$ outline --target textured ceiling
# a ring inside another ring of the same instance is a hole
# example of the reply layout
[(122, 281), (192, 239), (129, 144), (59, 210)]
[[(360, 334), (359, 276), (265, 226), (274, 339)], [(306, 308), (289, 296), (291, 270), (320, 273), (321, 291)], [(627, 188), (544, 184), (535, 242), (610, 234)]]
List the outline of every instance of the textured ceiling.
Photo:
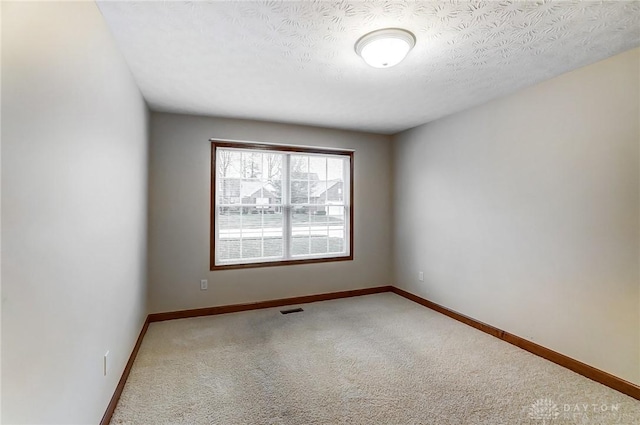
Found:
[[(152, 110), (306, 124), (391, 134), (415, 126), (503, 95), (640, 45), (640, 1), (472, 1), (315, 1), (293, 2), (262, 1), (190, 2), (116, 2), (98, 1), (99, 6)], [(416, 34), (417, 44), (401, 64), (388, 70), (368, 67), (354, 52), (354, 42), (364, 34), (384, 27), (402, 27)]]

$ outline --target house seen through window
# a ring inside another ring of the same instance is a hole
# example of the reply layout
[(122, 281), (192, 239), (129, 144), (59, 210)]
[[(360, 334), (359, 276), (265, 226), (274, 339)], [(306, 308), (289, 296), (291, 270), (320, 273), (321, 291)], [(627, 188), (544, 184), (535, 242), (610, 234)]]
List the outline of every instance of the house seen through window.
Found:
[(347, 151), (247, 143), (212, 141), (212, 202), (211, 269), (249, 267), (327, 261), (349, 260), (353, 258), (352, 231), (352, 168), (353, 152)]

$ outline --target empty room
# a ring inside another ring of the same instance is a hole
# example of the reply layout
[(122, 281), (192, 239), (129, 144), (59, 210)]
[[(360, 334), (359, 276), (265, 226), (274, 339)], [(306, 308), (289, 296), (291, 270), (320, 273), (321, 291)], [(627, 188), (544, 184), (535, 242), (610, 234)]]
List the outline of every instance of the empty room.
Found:
[(0, 1), (1, 31), (1, 411), (1, 424), (86, 425), (418, 424), (431, 425), (640, 425), (640, 1), (125, 1)]

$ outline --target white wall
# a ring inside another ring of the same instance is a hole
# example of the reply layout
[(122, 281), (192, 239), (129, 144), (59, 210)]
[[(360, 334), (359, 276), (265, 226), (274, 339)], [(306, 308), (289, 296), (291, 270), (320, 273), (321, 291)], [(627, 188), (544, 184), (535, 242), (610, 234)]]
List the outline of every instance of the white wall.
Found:
[[(395, 198), (394, 203), (395, 285), (462, 313), (538, 343), (633, 382), (640, 383), (639, 268), (639, 109), (640, 50), (635, 49), (481, 106), (427, 124), (397, 135), (394, 146)], [(418, 271), (425, 271), (425, 282), (418, 282)]]
[[(2, 424), (97, 424), (103, 415), (146, 316), (146, 254), (147, 108), (94, 2), (62, 3), (2, 2), (2, 398)], [(102, 363), (105, 351), (111, 351), (111, 371), (103, 378)]]
[[(390, 284), (391, 257), (390, 244), (390, 138), (386, 136), (299, 126), (159, 113), (151, 113), (149, 262), (150, 312), (159, 312), (257, 301), (386, 285)], [(354, 149), (354, 193), (355, 197), (354, 260), (328, 263), (231, 270), (209, 271), (210, 188), (211, 150), (210, 138), (218, 138), (277, 143), (346, 148)], [(199, 291), (199, 281), (209, 278), (209, 291)]]

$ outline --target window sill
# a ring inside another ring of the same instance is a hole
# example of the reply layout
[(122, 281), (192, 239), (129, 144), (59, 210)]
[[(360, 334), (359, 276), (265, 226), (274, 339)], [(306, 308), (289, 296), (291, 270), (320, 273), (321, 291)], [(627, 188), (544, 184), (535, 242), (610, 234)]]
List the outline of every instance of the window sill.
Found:
[(217, 265), (213, 264), (209, 267), (211, 271), (220, 270), (225, 270), (268, 267), (277, 266), (287, 266), (320, 263), (344, 261), (353, 261), (353, 255), (349, 255), (347, 256), (333, 257), (311, 258), (296, 260), (268, 261), (257, 263), (227, 264)]

